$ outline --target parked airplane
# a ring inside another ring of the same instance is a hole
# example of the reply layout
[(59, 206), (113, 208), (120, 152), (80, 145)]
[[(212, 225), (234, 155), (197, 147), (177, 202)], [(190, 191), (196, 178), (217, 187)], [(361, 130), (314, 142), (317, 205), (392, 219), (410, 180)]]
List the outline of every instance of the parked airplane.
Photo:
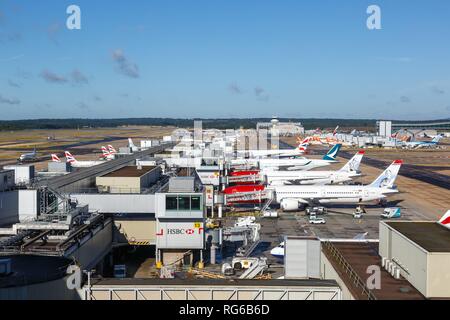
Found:
[(73, 155), (70, 152), (66, 151), (65, 150), (66, 162), (70, 163), (72, 167), (77, 168), (83, 168), (95, 166), (104, 163), (104, 161), (77, 161)]
[(365, 151), (359, 151), (356, 155), (349, 160), (340, 170), (334, 171), (268, 171), (264, 172), (264, 181), (269, 185), (291, 185), (295, 184), (304, 185), (315, 185), (338, 184), (351, 181), (353, 177), (360, 176), (360, 164), (364, 155)]
[(110, 153), (114, 155), (118, 153), (117, 152), (115, 148), (111, 145), (108, 145), (108, 149)]
[(283, 242), (276, 247), (271, 250), (270, 254), (276, 258), (280, 259), (284, 259), (285, 251), (284, 247), (285, 243)]
[(102, 151), (102, 154), (101, 159), (106, 160), (114, 160), (115, 158), (114, 154), (113, 154), (104, 146), (101, 147)]
[(264, 171), (275, 170), (309, 170), (315, 168), (326, 166), (336, 162), (336, 158), (338, 153), (341, 148), (341, 144), (339, 144), (332, 147), (328, 153), (321, 159), (309, 159), (305, 158), (283, 159), (270, 158), (260, 159), (237, 159), (231, 160), (231, 165), (236, 168), (237, 167), (255, 167), (260, 169)]
[(398, 193), (398, 190), (393, 186), (401, 166), (403, 162), (400, 160), (396, 160), (372, 183), (366, 186), (352, 185), (348, 185), (342, 186), (338, 185), (322, 186), (274, 186), (276, 200), (284, 211), (294, 211), (305, 205), (336, 203), (343, 204), (359, 204), (372, 202), (376, 201), (380, 202), (384, 202), (389, 195)]
[(18, 160), (20, 162), (25, 162), (36, 161), (37, 159), (37, 155), (36, 148), (34, 148), (33, 152), (24, 154), (21, 155)]
[(60, 158), (55, 154), (51, 154), (52, 160), (54, 162), (61, 162)]
[(309, 144), (309, 142), (310, 138), (308, 137), (301, 141), (297, 147), (293, 149), (284, 149), (262, 150), (254, 150), (242, 151), (241, 153), (239, 150), (237, 154), (242, 153), (248, 154), (250, 158), (256, 158), (273, 156), (280, 157), (293, 157), (303, 155), (306, 151)]
[(291, 159), (260, 159), (259, 164), (259, 168), (266, 171), (276, 169), (280, 170), (284, 169), (289, 170), (309, 170), (320, 167), (327, 166), (333, 163), (337, 162), (336, 158), (342, 146), (341, 144), (337, 144), (332, 147), (322, 159), (309, 159), (305, 158)]
[(450, 210), (448, 210), (439, 221), (439, 225), (440, 224), (445, 227), (450, 229)]
[(138, 146), (134, 145), (134, 144), (131, 138), (128, 138), (128, 147), (131, 148), (132, 151), (134, 152), (139, 151), (140, 148)]
[(444, 136), (438, 135), (431, 141), (421, 141), (407, 142), (403, 142), (403, 146), (407, 148), (416, 149), (423, 148), (427, 148), (436, 147)]

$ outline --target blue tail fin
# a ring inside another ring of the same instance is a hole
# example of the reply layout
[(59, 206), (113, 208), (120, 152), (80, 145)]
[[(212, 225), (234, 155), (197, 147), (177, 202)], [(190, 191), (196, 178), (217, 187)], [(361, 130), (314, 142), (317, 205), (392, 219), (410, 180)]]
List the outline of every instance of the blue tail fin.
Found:
[(336, 160), (337, 155), (340, 150), (342, 146), (342, 144), (337, 144), (333, 146), (329, 151), (323, 158), (323, 160), (327, 160), (332, 161)]

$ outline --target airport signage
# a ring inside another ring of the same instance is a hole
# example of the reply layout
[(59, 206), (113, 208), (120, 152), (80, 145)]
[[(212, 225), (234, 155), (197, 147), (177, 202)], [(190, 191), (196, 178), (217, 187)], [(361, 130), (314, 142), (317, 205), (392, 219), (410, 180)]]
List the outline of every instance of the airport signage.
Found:
[(157, 222), (156, 242), (158, 249), (203, 249), (204, 245), (204, 226), (203, 222)]

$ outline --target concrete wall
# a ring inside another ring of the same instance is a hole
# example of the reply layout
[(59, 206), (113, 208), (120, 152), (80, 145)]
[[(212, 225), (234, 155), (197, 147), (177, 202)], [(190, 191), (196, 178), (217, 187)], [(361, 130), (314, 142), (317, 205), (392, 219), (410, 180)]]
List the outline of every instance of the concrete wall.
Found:
[(37, 199), (37, 190), (14, 190), (16, 191), (2, 192), (0, 194), (0, 225), (6, 225), (16, 223), (20, 221), (25, 221), (37, 217), (38, 208)]
[(335, 280), (339, 286), (341, 290), (342, 294), (342, 300), (355, 300), (355, 299), (349, 290), (332, 265), (323, 252), (321, 252), (321, 273), (322, 279), (331, 280)]
[(19, 213), (19, 195), (18, 191), (12, 191), (8, 192), (0, 192), (0, 226), (3, 226), (15, 223), (19, 221), (18, 211)]
[(80, 204), (89, 204), (89, 211), (97, 211), (100, 213), (155, 213), (155, 194), (142, 194), (138, 195), (126, 194), (72, 194), (69, 196), (73, 199), (77, 199)]
[(26, 221), (30, 219), (35, 219), (38, 214), (38, 195), (36, 190), (19, 190), (19, 221)]
[(450, 254), (448, 253), (430, 253), (428, 256), (428, 268), (427, 291), (427, 297), (450, 298)]
[(141, 177), (96, 177), (96, 184), (100, 192), (119, 193), (141, 193)]
[(100, 191), (104, 191), (108, 188), (110, 193), (140, 193), (142, 188), (148, 188), (153, 184), (157, 182), (161, 175), (161, 167), (156, 167), (139, 177), (114, 177), (102, 176), (96, 178), (96, 184)]
[(148, 242), (152, 245), (156, 244), (156, 219), (141, 220), (143, 219), (135, 220), (122, 220), (119, 218), (115, 218), (115, 224), (120, 235), (117, 241), (120, 242)]
[(419, 291), (425, 296), (427, 295), (427, 269), (428, 263), (427, 252), (422, 248), (398, 232), (394, 230), (384, 223), (380, 223), (380, 256), (388, 259), (394, 262), (401, 270), (401, 275), (407, 280)]

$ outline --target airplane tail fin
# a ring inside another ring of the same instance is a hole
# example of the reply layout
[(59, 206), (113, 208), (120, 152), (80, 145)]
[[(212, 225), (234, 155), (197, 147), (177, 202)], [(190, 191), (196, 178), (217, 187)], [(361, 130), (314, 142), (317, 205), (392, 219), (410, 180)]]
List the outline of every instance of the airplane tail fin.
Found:
[(108, 149), (111, 154), (116, 154), (117, 152), (115, 148), (111, 145), (108, 145)]
[(333, 146), (323, 158), (323, 160), (328, 160), (332, 161), (336, 160), (337, 155), (340, 150), (342, 146), (342, 144), (337, 144)]
[(312, 138), (308, 137), (301, 141), (299, 140), (298, 139), (299, 143), (298, 147), (297, 149), (301, 151), (306, 151), (309, 145), (310, 139)]
[(345, 172), (358, 172), (359, 170), (362, 159), (365, 153), (365, 151), (361, 150), (347, 162), (345, 166), (338, 171)]
[(131, 148), (135, 148), (136, 147), (133, 142), (131, 138), (128, 138), (129, 146)]
[(393, 188), (396, 179), (398, 175), (400, 169), (403, 162), (402, 160), (395, 160), (374, 182), (368, 186), (371, 186), (369, 187), (388, 188)]
[(70, 152), (66, 151), (65, 150), (66, 162), (73, 164), (71, 163), (74, 163), (78, 161), (75, 158)]
[(437, 144), (438, 143), (439, 143), (442, 138), (442, 136), (440, 135), (436, 136), (432, 141), (432, 142)]
[(338, 125), (333, 132), (333, 136), (336, 136), (337, 133), (339, 128), (339, 125)]
[(440, 224), (450, 229), (450, 210), (448, 210), (442, 217), (439, 221), (439, 225)]
[(60, 158), (55, 154), (51, 154), (52, 160), (54, 162), (61, 162)]
[(101, 147), (103, 157), (107, 157), (111, 154), (110, 153), (106, 147), (104, 146)]

